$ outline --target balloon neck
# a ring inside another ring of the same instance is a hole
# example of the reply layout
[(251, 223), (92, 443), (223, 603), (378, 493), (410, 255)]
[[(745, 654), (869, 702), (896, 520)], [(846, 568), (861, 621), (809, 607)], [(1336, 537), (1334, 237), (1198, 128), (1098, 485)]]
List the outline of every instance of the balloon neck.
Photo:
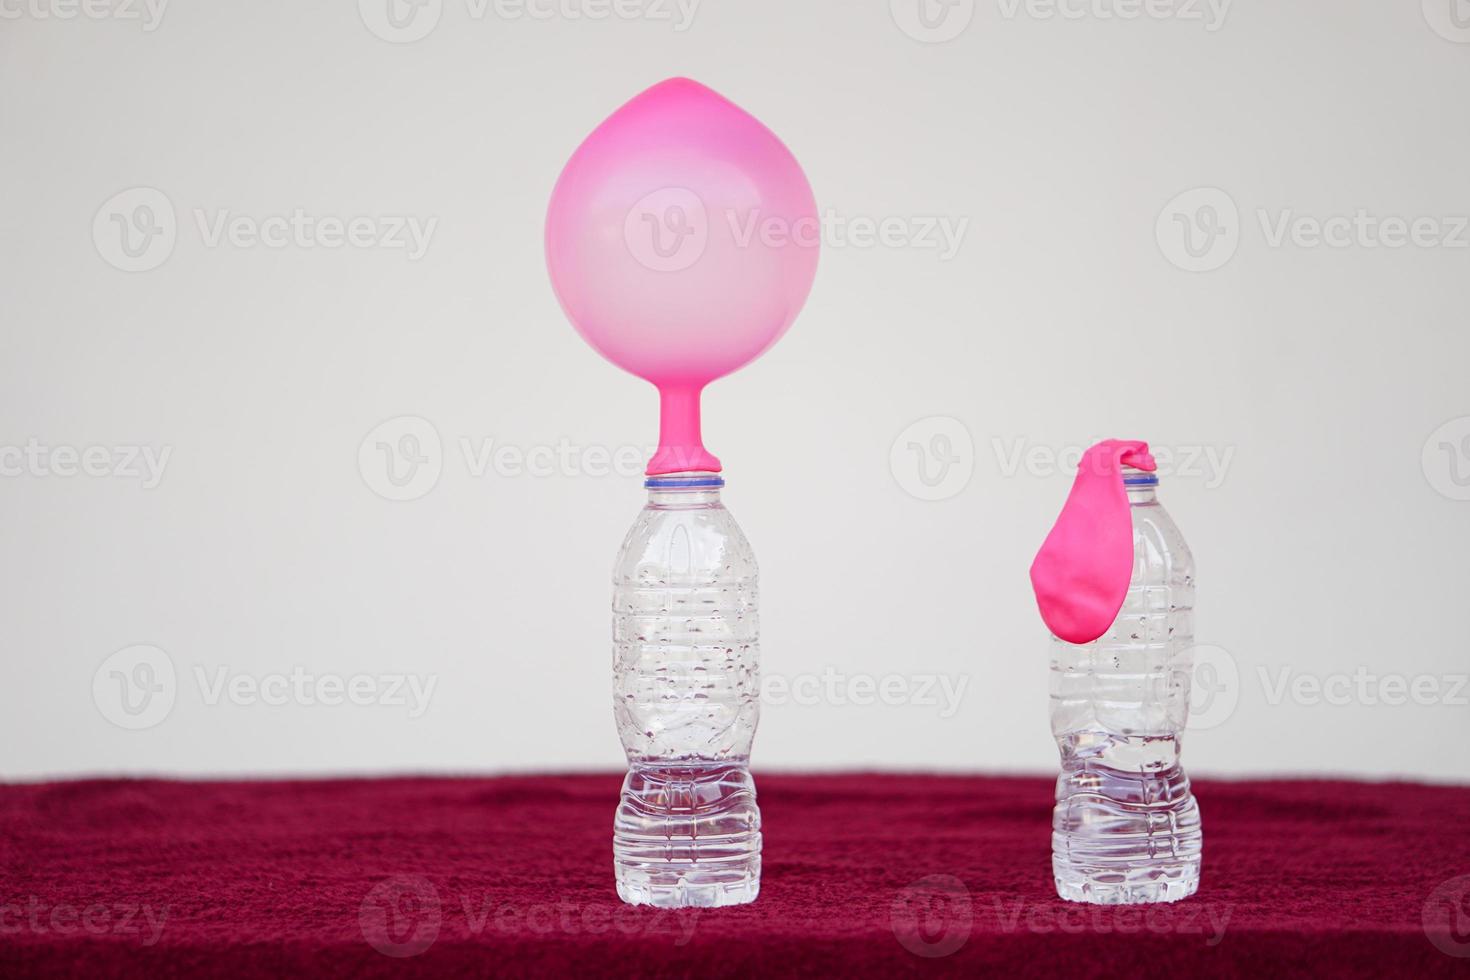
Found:
[(660, 387), (660, 432), (659, 447), (645, 471), (647, 475), (694, 471), (721, 472), (721, 462), (704, 448), (701, 437), (700, 408), (701, 387)]

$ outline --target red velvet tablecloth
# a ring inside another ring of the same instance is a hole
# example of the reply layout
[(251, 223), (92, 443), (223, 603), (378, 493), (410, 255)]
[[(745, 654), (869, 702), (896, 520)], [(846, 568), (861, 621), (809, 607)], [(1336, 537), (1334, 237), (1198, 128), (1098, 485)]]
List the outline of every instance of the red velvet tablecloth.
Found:
[(0, 974), (79, 977), (621, 974), (625, 976), (916, 975), (991, 972), (1012, 977), (1270, 975), (1289, 972), (1342, 976), (1470, 976), (1470, 788), (1324, 781), (1197, 782), (1205, 835), (1203, 883), (1195, 898), (1171, 906), (1100, 908), (1057, 901), (1049, 876), (1051, 779), (908, 775), (777, 775), (756, 773), (765, 831), (763, 890), (754, 906), (666, 913), (620, 905), (612, 885), (610, 833), (619, 775), (246, 782), (86, 781), (0, 787)]

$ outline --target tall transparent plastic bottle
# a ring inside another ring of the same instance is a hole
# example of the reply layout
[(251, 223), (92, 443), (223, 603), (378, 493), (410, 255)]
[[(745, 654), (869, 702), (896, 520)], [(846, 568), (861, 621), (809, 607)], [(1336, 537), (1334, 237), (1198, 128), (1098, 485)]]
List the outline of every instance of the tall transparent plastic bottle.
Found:
[(1061, 753), (1053, 828), (1053, 870), (1057, 892), (1062, 899), (1099, 904), (1127, 904), (1176, 901), (1195, 893), (1199, 881), (1202, 843), (1199, 810), (1180, 764), (1180, 739), (1189, 709), (1195, 580), (1193, 559), (1175, 523), (1157, 500), (1157, 476), (1127, 467), (1122, 471), (1132, 520), (1134, 563), (1126, 598), (1111, 629), (1091, 643), (1076, 646), (1052, 637), (1050, 722)]
[(755, 788), (747, 765), (759, 714), (757, 565), (748, 541), (719, 498), (725, 481), (716, 473), (686, 472), (648, 478), (648, 502), (622, 544), (613, 575), (614, 710), (629, 766), (615, 820), (614, 849), (617, 891), (625, 902), (666, 907), (735, 905), (754, 901), (759, 891), (761, 838)]

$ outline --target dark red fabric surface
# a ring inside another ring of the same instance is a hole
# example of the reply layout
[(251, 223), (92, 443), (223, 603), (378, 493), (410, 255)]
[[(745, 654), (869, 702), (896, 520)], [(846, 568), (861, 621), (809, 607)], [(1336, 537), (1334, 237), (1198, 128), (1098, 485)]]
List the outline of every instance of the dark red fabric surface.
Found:
[[(612, 883), (610, 833), (619, 775), (247, 782), (89, 781), (0, 787), (0, 974), (15, 976), (523, 975), (568, 973), (715, 977), (750, 975), (922, 975), (987, 972), (1036, 977), (1248, 975), (1470, 975), (1470, 920), (1470, 901), (1451, 879), (1470, 874), (1470, 788), (1316, 781), (1197, 782), (1205, 829), (1204, 881), (1197, 896), (1181, 904), (1123, 911), (1060, 903), (1049, 880), (1050, 779), (900, 775), (763, 775), (756, 771), (766, 834), (761, 898), (751, 907), (676, 912), (630, 909), (617, 902)], [(1425, 925), (1425, 911), (1447, 925), (1435, 946)]]

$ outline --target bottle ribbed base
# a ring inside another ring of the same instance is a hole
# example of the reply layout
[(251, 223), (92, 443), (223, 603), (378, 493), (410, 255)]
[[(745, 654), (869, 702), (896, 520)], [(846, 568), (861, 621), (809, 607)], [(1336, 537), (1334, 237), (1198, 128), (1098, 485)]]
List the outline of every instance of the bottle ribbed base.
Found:
[(617, 891), (622, 901), (664, 908), (728, 906), (753, 902), (759, 893), (761, 844), (760, 821), (752, 779), (746, 767), (730, 765), (676, 766), (638, 764), (627, 775), (615, 821), (614, 852)]

